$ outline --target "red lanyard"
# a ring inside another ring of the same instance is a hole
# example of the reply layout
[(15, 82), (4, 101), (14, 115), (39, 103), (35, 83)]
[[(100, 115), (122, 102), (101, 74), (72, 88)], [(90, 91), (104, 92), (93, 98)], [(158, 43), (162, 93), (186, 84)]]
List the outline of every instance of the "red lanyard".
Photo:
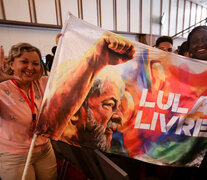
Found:
[(30, 101), (27, 97), (19, 87), (16, 82), (17, 81), (13, 80), (12, 81), (17, 87), (22, 96), (29, 106), (32, 112), (32, 126), (31, 128), (29, 137), (32, 137), (34, 129), (35, 129), (36, 123), (36, 116), (34, 102), (33, 93), (32, 84), (30, 87), (30, 91), (31, 103)]

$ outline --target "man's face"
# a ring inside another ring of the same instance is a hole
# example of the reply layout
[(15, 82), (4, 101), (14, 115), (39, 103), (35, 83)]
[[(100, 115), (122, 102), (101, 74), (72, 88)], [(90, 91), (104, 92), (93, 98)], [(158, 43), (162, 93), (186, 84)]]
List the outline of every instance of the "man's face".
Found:
[(195, 32), (194, 33), (191, 38), (190, 43), (189, 41), (190, 45), (189, 51), (190, 53), (190, 57), (198, 59), (207, 61), (207, 30), (205, 29), (200, 29)]
[(103, 90), (100, 95), (101, 96), (92, 96), (88, 98), (88, 107), (85, 107), (85, 114), (82, 110), (82, 116), (84, 116), (83, 113), (86, 116), (81, 118), (87, 119), (86, 120), (86, 126), (84, 131), (81, 136), (85, 139), (88, 139), (85, 141), (91, 141), (87, 144), (90, 145), (95, 146), (100, 149), (104, 151), (106, 151), (110, 149), (110, 145), (113, 133), (113, 131), (117, 129), (119, 123), (120, 124), (121, 124), (122, 118), (122, 114), (120, 110), (120, 90), (114, 82), (110, 81), (105, 81)]
[(172, 44), (168, 42), (161, 42), (157, 48), (167, 52), (172, 52)]

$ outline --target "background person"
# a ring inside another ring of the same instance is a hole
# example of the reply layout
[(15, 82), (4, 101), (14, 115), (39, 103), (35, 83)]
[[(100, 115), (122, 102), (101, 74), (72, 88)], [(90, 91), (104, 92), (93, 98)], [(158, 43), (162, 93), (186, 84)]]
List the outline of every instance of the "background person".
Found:
[(172, 52), (173, 42), (172, 38), (168, 36), (163, 36), (159, 37), (156, 41), (156, 45), (155, 43), (156, 48), (160, 49), (167, 52)]
[(54, 57), (50, 54), (48, 54), (44, 57), (46, 57), (46, 63), (45, 64), (48, 71), (50, 72), (53, 61)]
[(58, 33), (56, 36), (56, 45), (52, 47), (51, 52), (52, 52), (52, 56), (51, 54), (47, 54), (46, 57), (46, 67), (49, 72), (51, 71), (52, 66), (56, 51), (59, 40), (62, 35), (62, 33)]
[(179, 46), (178, 50), (178, 54), (186, 57), (189, 57), (189, 50), (188, 43), (189, 42), (185, 41), (180, 45), (182, 46)]
[(207, 61), (207, 26), (197, 26), (190, 32), (187, 41), (188, 39), (189, 53), (189, 57), (197, 59)]
[(46, 66), (48, 71), (50, 72), (52, 67), (53, 62), (57, 47), (58, 46), (55, 46), (51, 49), (52, 55), (51, 54), (47, 54), (46, 57)]

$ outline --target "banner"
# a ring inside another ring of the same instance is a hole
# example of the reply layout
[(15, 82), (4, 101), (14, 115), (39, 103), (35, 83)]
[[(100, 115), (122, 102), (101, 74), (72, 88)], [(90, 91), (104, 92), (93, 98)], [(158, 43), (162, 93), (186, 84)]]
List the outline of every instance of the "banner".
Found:
[(207, 149), (207, 83), (206, 79), (207, 75), (207, 66), (206, 62), (184, 57), (171, 53), (165, 52), (160, 50), (125, 38), (80, 20), (70, 14), (68, 19), (62, 30), (62, 37), (59, 42), (43, 101), (40, 115), (36, 130), (38, 134), (42, 134), (55, 140), (60, 140), (78, 146), (86, 146), (99, 149), (106, 152), (118, 154), (137, 159), (154, 164), (176, 166), (199, 166)]

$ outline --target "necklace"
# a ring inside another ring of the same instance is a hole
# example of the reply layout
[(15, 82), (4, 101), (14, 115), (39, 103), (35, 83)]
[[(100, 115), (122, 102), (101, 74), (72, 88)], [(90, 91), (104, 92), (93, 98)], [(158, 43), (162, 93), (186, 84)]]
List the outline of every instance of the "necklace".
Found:
[(35, 110), (34, 99), (33, 94), (32, 83), (30, 87), (30, 92), (31, 102), (29, 99), (23, 92), (16, 82), (17, 81), (13, 80), (12, 81), (17, 87), (22, 96), (29, 106), (32, 112), (32, 122), (30, 130), (29, 137), (32, 137), (33, 136), (33, 132), (35, 128), (36, 124), (36, 115)]

